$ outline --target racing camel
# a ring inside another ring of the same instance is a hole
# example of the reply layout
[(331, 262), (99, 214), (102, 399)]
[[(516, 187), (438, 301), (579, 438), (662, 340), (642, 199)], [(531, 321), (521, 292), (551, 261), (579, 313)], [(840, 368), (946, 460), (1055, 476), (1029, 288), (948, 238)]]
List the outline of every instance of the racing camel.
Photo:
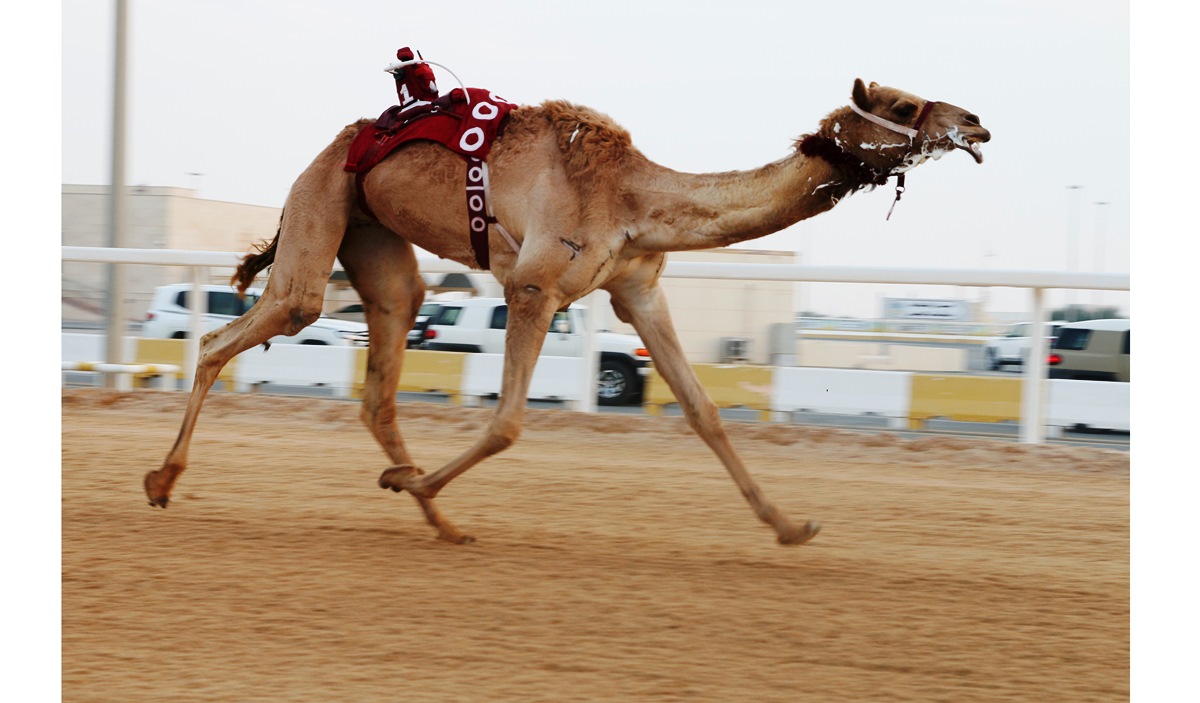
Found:
[[(440, 539), (456, 543), (473, 541), (440, 513), (433, 500), (451, 481), (481, 461), (511, 446), (520, 434), (531, 376), (554, 312), (600, 288), (609, 293), (616, 315), (636, 329), (695, 432), (715, 453), (761, 521), (773, 528), (780, 544), (802, 544), (815, 537), (818, 522), (793, 523), (763, 494), (732, 446), (713, 403), (690, 368), (673, 327), (659, 279), (668, 252), (721, 247), (767, 235), (829, 210), (851, 193), (885, 183), (927, 160), (961, 148), (982, 164), (979, 144), (991, 139), (978, 117), (965, 109), (859, 79), (853, 85), (850, 104), (833, 111), (785, 157), (754, 170), (706, 174), (682, 174), (652, 162), (633, 146), (629, 133), (604, 114), (560, 100), (511, 109), (489, 152), (491, 218), (482, 255), (472, 246), (463, 187), (470, 163), (443, 146), (426, 141), (411, 141), (359, 177), (345, 169), (354, 137), (373, 123), (364, 119), (346, 127), (299, 176), (287, 198), (277, 236), (244, 259), (233, 279), (244, 289), (259, 271), (272, 266), (263, 296), (245, 315), (202, 338), (194, 382), (179, 433), (161, 468), (145, 475), (144, 484), (151, 505), (167, 507), (171, 489), (187, 465), (189, 446), (203, 402), (220, 370), (236, 355), (279, 334), (293, 335), (318, 318), (336, 256), (363, 301), (370, 339), (361, 417), (391, 462), (377, 482), (383, 488), (412, 493)], [(482, 436), (453, 460), (428, 474), (418, 467), (404, 444), (396, 419), (395, 398), (408, 333), (425, 296), (413, 246), (478, 269), (483, 256), (503, 288), (509, 311), (501, 397)]]

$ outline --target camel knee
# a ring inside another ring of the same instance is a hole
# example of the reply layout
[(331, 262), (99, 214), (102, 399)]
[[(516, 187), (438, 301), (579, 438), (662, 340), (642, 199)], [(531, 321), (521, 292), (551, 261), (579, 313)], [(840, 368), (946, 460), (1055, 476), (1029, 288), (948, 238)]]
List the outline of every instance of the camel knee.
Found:
[(316, 296), (306, 296), (302, 299), (293, 295), (290, 299), (279, 301), (272, 305), (267, 305), (264, 300), (255, 305), (255, 309), (261, 306), (260, 319), (264, 329), (271, 331), (271, 336), (278, 334), (293, 336), (317, 320), (322, 312), (323, 300)]
[(517, 310), (532, 313), (542, 310), (549, 302), (554, 291), (549, 291), (541, 284), (526, 280), (520, 282), (514, 281), (505, 286), (505, 296), (511, 311)]
[(494, 419), (489, 426), (484, 441), (486, 451), (490, 454), (501, 452), (512, 446), (520, 436), (522, 428), (520, 419)]
[(321, 304), (314, 306), (310, 304), (306, 304), (301, 306), (293, 306), (288, 311), (287, 323), (283, 333), (289, 337), (296, 334), (317, 320), (321, 313)]

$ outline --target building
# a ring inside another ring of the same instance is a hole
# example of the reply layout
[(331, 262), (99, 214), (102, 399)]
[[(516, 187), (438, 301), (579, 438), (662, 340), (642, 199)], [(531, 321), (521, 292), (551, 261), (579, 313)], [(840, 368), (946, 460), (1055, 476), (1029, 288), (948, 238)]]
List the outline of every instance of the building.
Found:
[[(135, 186), (129, 188), (129, 226), (124, 245), (130, 248), (218, 251), (248, 251), (253, 242), (273, 238), (278, 228), (280, 208), (199, 199), (194, 190), (172, 187)], [(64, 185), (62, 189), (62, 246), (107, 246), (110, 188), (106, 185)], [(86, 262), (62, 262), (62, 318), (64, 322), (80, 321), (93, 322), (103, 320), (106, 313), (106, 265)], [(124, 265), (126, 288), (124, 318), (131, 320), (142, 320), (155, 286), (190, 280), (190, 273), (186, 267)], [(212, 282), (227, 282), (232, 270), (214, 271)]]
[[(784, 281), (701, 280), (666, 278), (662, 280), (674, 323), (690, 362), (736, 361), (761, 364), (769, 361), (769, 337), (772, 324), (793, 324), (795, 283)], [(206, 200), (189, 188), (137, 186), (129, 188), (130, 225), (124, 246), (135, 248), (248, 252), (255, 242), (273, 239), (279, 224), (281, 208)], [(107, 246), (109, 186), (62, 185), (62, 246)], [(81, 262), (62, 262), (62, 318), (65, 323), (100, 323), (105, 317), (106, 265)], [(124, 317), (133, 323), (143, 318), (155, 287), (190, 280), (190, 271), (185, 267), (125, 265), (126, 287)], [(487, 273), (425, 275), (431, 296), (503, 296), (501, 286)], [(670, 260), (743, 263), (795, 263), (794, 252), (718, 249), (670, 253)], [(334, 272), (327, 290), (325, 309), (331, 311), (359, 300), (342, 272)], [(632, 333), (632, 328), (617, 319), (603, 290), (597, 296), (597, 328)], [(209, 282), (226, 283), (233, 270), (212, 269)]]

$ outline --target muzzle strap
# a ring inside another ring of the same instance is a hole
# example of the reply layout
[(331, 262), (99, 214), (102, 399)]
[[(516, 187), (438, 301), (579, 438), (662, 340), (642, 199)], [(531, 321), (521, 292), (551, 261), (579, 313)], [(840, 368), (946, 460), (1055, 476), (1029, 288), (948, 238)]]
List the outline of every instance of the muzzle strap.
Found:
[[(856, 114), (873, 123), (895, 132), (908, 136), (910, 141), (909, 156), (916, 145), (916, 139), (923, 124), (938, 101), (927, 101), (922, 108), (913, 127), (909, 128), (863, 110), (852, 101), (848, 105)], [(896, 195), (885, 219), (889, 221), (895, 206), (901, 199), (902, 195), (905, 191), (905, 172), (897, 173)]]

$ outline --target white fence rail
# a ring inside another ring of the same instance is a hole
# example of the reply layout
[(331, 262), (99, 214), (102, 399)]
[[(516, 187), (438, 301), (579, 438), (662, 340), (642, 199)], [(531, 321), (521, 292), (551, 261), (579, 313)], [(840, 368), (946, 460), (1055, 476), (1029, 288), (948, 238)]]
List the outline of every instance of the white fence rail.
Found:
[[(765, 280), (828, 283), (905, 284), (1023, 288), (1031, 291), (1034, 323), (1048, 320), (1044, 293), (1051, 289), (1129, 291), (1130, 275), (1122, 274), (1012, 270), (940, 269), (870, 267), (848, 267), (731, 263), (668, 262), (663, 273), (664, 277), (742, 280)], [(63, 246), (61, 260), (117, 264), (142, 264), (192, 267), (194, 282), (206, 279), (208, 267), (235, 267), (244, 254), (237, 252), (206, 252), (170, 250)], [(1021, 442), (1039, 443), (1044, 440), (1047, 421), (1046, 374), (1047, 344), (1044, 337), (1035, 336), (1028, 363), (1023, 370), (1021, 425)], [(442, 259), (419, 257), (421, 271), (429, 273), (467, 272), (467, 267)], [(193, 369), (199, 341), (194, 334), (190, 341), (187, 362)]]

